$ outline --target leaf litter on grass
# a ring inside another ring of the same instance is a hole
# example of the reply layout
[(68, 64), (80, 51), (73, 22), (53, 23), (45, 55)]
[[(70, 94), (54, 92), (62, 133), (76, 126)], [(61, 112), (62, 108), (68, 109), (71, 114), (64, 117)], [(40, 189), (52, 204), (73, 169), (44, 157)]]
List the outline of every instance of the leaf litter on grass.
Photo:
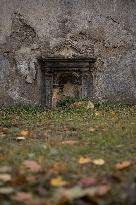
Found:
[[(30, 122), (25, 116), (23, 123), (23, 127), (18, 128), (22, 131), (20, 131), (12, 134), (17, 137), (22, 137), (26, 139), (31, 135), (32, 140), (30, 145), (27, 144), (27, 140), (15, 148), (15, 145), (4, 147), (0, 159), (2, 163), (5, 156), (5, 165), (0, 167), (0, 176), (1, 180), (0, 185), (0, 195), (4, 196), (3, 200), (13, 200), (13, 203), (21, 203), (33, 205), (65, 205), (69, 204), (74, 205), (82, 204), (83, 205), (87, 203), (99, 205), (102, 199), (103, 204), (112, 205), (121, 204), (118, 197), (122, 197), (121, 193), (126, 194), (124, 201), (127, 200), (129, 205), (134, 205), (136, 201), (136, 186), (132, 174), (132, 170), (135, 165), (133, 156), (130, 155), (130, 147), (135, 148), (134, 137), (135, 133), (134, 128), (134, 122), (131, 121), (131, 115), (128, 110), (127, 115), (123, 111), (116, 111), (116, 114), (100, 109), (94, 108), (94, 110), (83, 113), (78, 109), (78, 113), (66, 111), (61, 113), (61, 118), (59, 118), (60, 113), (54, 114), (48, 113), (45, 120), (42, 113), (37, 125), (40, 126), (41, 120), (42, 118), (42, 133), (38, 127), (38, 132), (33, 124), (33, 119), (29, 117)], [(45, 145), (45, 141), (41, 142), (40, 140), (33, 142), (33, 136), (37, 135), (41, 136), (43, 132), (43, 129), (47, 129), (46, 121), (52, 121), (53, 126), (48, 128), (53, 132), (48, 132), (49, 142), (50, 143)], [(73, 128), (73, 123), (79, 123), (75, 126), (80, 126), (80, 130), (76, 129), (76, 133), (77, 139), (69, 135), (74, 132), (62, 130), (68, 122)], [(111, 199), (107, 201), (112, 194), (118, 187), (124, 191), (117, 193), (117, 199)], [(127, 129), (122, 129), (121, 137), (117, 138), (117, 130), (121, 127), (127, 127)], [(95, 146), (88, 147), (87, 143), (92, 137), (95, 142)], [(53, 148), (50, 142), (50, 135), (55, 138)], [(2, 134), (6, 135), (10, 133), (9, 129), (3, 130), (2, 128)], [(41, 143), (40, 149), (35, 147), (34, 143)], [(100, 132), (104, 127), (108, 128), (106, 133)], [(27, 128), (29, 124), (33, 131), (32, 134)], [(130, 174), (131, 182), (128, 186), (127, 181)], [(118, 116), (114, 122), (111, 120), (113, 116)], [(59, 132), (54, 131), (58, 126)], [(124, 119), (127, 116), (127, 125)], [(81, 143), (83, 140), (84, 142), (82, 147)], [(131, 130), (131, 136), (128, 135)], [(128, 125), (128, 119), (129, 118), (130, 122)], [(38, 121), (38, 117), (34, 120)], [(124, 146), (116, 146), (121, 144)], [(23, 163), (23, 171), (21, 169)], [(91, 124), (93, 127), (89, 128)]]

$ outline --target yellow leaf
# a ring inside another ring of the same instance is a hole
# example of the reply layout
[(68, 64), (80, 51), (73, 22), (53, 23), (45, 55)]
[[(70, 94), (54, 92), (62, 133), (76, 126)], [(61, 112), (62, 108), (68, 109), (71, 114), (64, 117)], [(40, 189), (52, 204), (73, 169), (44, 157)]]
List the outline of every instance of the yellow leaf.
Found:
[(29, 135), (29, 131), (27, 130), (21, 130), (20, 135), (24, 137), (25, 137)]
[(67, 183), (64, 179), (63, 181), (63, 178), (59, 176), (60, 177), (58, 177), (51, 179), (50, 184), (55, 187), (59, 187), (67, 185)]
[(116, 164), (116, 169), (118, 170), (122, 170), (129, 167), (131, 165), (131, 161), (127, 160), (124, 161)]
[(92, 161), (93, 163), (93, 164), (101, 166), (105, 164), (105, 161), (102, 159), (96, 159)]
[(91, 162), (93, 160), (91, 158), (87, 157), (80, 157), (79, 162), (79, 164), (86, 164)]
[(95, 112), (95, 116), (100, 116), (101, 114), (101, 112)]

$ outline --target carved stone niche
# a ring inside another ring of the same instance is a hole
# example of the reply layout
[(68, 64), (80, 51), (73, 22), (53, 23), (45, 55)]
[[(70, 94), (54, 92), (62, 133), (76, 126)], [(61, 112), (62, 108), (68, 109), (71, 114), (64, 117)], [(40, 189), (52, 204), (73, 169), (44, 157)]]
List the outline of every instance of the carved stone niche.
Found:
[(46, 107), (50, 109), (54, 106), (55, 106), (57, 102), (62, 100), (66, 98), (67, 97), (72, 97), (82, 99), (90, 99), (90, 101), (93, 97), (93, 70), (95, 59), (87, 58), (48, 58), (44, 59), (41, 59), (40, 61), (42, 73), (42, 95), (41, 93), (42, 100), (41, 98), (42, 102), (41, 101), (42, 106)]

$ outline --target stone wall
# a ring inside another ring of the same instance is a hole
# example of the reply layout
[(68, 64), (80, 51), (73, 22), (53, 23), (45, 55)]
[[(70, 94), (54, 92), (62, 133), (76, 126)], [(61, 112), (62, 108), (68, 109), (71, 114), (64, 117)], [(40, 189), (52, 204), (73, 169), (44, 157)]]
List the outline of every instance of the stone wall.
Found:
[(98, 102), (127, 102), (136, 103), (136, 0), (45, 0), (0, 0), (0, 105), (9, 105), (17, 103), (29, 103), (33, 105), (40, 105), (41, 101), (41, 74), (40, 65), (37, 59), (42, 58), (60, 56), (64, 57), (81, 56), (85, 56), (96, 59), (94, 75), (94, 99)]

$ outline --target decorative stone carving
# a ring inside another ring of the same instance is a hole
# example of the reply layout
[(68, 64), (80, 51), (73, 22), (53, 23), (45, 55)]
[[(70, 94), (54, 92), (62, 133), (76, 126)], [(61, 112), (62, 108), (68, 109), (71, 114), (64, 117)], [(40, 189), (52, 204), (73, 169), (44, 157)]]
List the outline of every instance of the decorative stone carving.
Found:
[[(93, 96), (93, 84), (92, 65), (95, 61), (95, 59), (81, 58), (49, 58), (47, 59), (41, 60), (41, 67), (43, 75), (43, 83), (42, 102), (43, 106), (50, 108), (58, 101), (56, 100), (61, 100), (65, 98), (66, 97), (73, 97), (83, 99), (83, 98), (92, 100)], [(75, 73), (75, 78), (74, 76)]]

